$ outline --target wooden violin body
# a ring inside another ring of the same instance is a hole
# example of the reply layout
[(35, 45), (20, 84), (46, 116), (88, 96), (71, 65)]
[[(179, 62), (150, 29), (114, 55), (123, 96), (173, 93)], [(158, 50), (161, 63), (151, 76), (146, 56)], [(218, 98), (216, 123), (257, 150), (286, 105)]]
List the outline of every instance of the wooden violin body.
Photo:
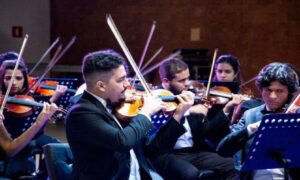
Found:
[[(43, 107), (43, 103), (36, 102), (33, 97), (26, 95), (17, 95), (15, 96), (11, 96), (7, 97), (5, 108), (7, 111), (8, 112), (14, 116), (19, 117), (23, 117), (31, 115), (34, 111), (35, 109), (33, 108), (38, 107)], [(57, 113), (54, 114), (53, 118), (56, 119), (60, 119), (65, 117), (66, 115), (66, 110), (64, 109), (59, 108), (57, 112)], [(0, 100), (2, 103), (3, 98), (1, 96)]]

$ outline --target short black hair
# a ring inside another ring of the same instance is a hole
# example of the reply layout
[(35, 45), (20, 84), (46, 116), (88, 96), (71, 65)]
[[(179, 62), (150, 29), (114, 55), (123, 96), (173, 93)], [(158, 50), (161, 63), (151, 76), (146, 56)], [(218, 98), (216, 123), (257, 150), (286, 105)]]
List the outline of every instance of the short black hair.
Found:
[(188, 69), (188, 65), (182, 60), (177, 58), (165, 62), (160, 66), (159, 71), (160, 79), (163, 80), (165, 78), (169, 79), (167, 80), (171, 80), (176, 77), (175, 76), (176, 74), (181, 72), (187, 69)]
[(107, 50), (103, 50), (90, 53), (86, 55), (83, 59), (82, 69), (83, 77), (86, 83), (88, 83), (88, 77), (95, 74), (107, 73), (121, 66), (121, 65), (125, 65), (125, 60), (120, 54), (115, 51), (111, 49), (105, 49)]
[(277, 81), (286, 86), (287, 86), (288, 90), (290, 94), (295, 92), (298, 90), (299, 86), (299, 81), (297, 73), (287, 64), (285, 63), (274, 62), (267, 65), (260, 71), (256, 78), (256, 85), (257, 87), (261, 92), (262, 88), (269, 87), (272, 82)]

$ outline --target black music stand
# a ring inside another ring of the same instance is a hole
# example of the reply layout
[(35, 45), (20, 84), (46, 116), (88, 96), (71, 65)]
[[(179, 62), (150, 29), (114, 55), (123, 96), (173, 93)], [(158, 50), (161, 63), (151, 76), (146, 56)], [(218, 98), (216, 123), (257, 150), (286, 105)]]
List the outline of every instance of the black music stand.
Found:
[[(54, 81), (58, 82), (58, 84), (67, 86), (70, 89), (76, 90), (79, 85), (78, 79), (76, 78), (43, 78), (42, 82), (49, 80), (50, 81)], [(59, 99), (56, 103), (59, 107), (66, 109), (69, 107), (69, 100), (73, 95), (74, 97), (75, 91), (73, 92), (67, 92), (61, 97)], [(41, 95), (35, 95), (34, 98), (38, 101), (46, 101), (50, 98), (49, 97)]]
[(242, 166), (242, 171), (246, 171), (258, 169), (284, 168), (284, 175), (285, 179), (288, 179), (288, 172), (289, 168), (300, 167), (300, 153), (299, 155), (300, 147), (300, 114), (270, 114), (264, 116), (260, 126), (257, 131), (248, 154), (248, 156), (245, 162)]

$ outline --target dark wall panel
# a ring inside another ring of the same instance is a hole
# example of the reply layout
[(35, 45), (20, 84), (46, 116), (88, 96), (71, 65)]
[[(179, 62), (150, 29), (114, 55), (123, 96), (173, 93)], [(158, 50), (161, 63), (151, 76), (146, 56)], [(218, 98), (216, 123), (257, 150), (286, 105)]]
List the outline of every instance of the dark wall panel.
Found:
[[(78, 39), (75, 45), (64, 57), (59, 63), (64, 65), (73, 64), (80, 65), (83, 56), (88, 52), (106, 48), (111, 48), (121, 51), (117, 42), (110, 31), (106, 22), (105, 17), (106, 13), (111, 13), (123, 37), (135, 59), (139, 60), (153, 20), (157, 20), (157, 27), (150, 45), (146, 58), (147, 60), (160, 46), (164, 45), (164, 50), (159, 56), (158, 60), (163, 58), (174, 49), (179, 48), (199, 48), (208, 49), (211, 57), (214, 48), (219, 48), (219, 53), (230, 53), (235, 55), (240, 59), (242, 66), (242, 73), (245, 79), (251, 78), (266, 64), (275, 60), (289, 62), (299, 68), (300, 62), (298, 58), (300, 51), (300, 16), (299, 11), (300, 5), (300, 1), (294, 0), (247, 0), (225, 0), (221, 1), (217, 0), (208, 1), (202, 0), (166, 0), (162, 1), (152, 0), (135, 1), (133, 0), (115, 0), (111, 1), (97, 0), (82, 1), (78, 0), (51, 0), (51, 35), (53, 40), (56, 36), (61, 36), (65, 42), (69, 40), (72, 35), (76, 35)], [(201, 30), (200, 41), (190, 41), (190, 29), (198, 26)]]

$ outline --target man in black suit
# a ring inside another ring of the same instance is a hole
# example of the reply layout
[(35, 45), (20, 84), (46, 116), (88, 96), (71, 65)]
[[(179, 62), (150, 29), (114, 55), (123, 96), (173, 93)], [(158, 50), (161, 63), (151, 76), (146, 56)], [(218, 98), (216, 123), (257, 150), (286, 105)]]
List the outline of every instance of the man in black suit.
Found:
[[(217, 112), (212, 118), (208, 119), (206, 116), (209, 110), (206, 105), (196, 104), (191, 107), (181, 120), (180, 124), (170, 120), (158, 130), (153, 139), (160, 137), (164, 137), (165, 142), (161, 139), (161, 146), (156, 146), (162, 150), (156, 154), (152, 154), (151, 159), (158, 171), (163, 177), (165, 179), (197, 179), (201, 177), (201, 169), (212, 170), (219, 176), (212, 178), (217, 179), (222, 176), (222, 179), (237, 179), (232, 158), (224, 158), (218, 155), (207, 143), (207, 139), (215, 136), (215, 133), (221, 128), (229, 132), (229, 120), (226, 115), (223, 111)], [(190, 74), (187, 64), (181, 60), (173, 59), (164, 63), (160, 67), (159, 72), (162, 83), (162, 88), (169, 90), (175, 94), (178, 94), (186, 91), (190, 85), (189, 78)], [(231, 101), (224, 111), (230, 109), (229, 105), (235, 104)], [(239, 96), (236, 100), (240, 101)]]
[[(66, 132), (69, 143), (74, 156), (72, 179), (152, 179), (162, 179), (155, 172), (144, 156), (142, 147), (144, 143), (143, 141), (148, 133), (153, 127), (150, 116), (164, 108), (164, 103), (157, 97), (151, 95), (145, 96), (143, 100), (144, 104), (138, 114), (129, 123), (123, 123), (116, 118), (110, 107), (114, 107), (125, 99), (125, 94), (126, 88), (129, 84), (126, 78), (126, 72), (123, 58), (119, 54), (112, 50), (105, 50), (88, 54), (84, 58), (82, 67), (83, 75), (86, 85), (86, 89), (78, 101), (69, 110), (66, 121)], [(193, 98), (191, 95), (182, 95), (181, 104), (177, 118), (180, 119), (180, 114), (191, 106)]]

